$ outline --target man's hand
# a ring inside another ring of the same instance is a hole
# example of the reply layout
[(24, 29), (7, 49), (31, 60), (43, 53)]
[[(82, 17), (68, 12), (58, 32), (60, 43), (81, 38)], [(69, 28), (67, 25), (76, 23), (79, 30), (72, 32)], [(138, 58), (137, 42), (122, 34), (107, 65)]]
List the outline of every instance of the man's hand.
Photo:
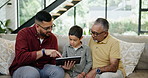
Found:
[(92, 69), (88, 74), (87, 73), (85, 78), (95, 78), (96, 74), (96, 69)]
[[(54, 57), (62, 57), (62, 55), (60, 54), (61, 53), (53, 49), (45, 49), (45, 53), (47, 56)], [(42, 50), (38, 50), (40, 51), (37, 51), (37, 55), (36, 59), (38, 59), (43, 56)]]
[(69, 62), (65, 62), (64, 65), (64, 66), (61, 67), (67, 70), (69, 70), (74, 66), (75, 62), (76, 61), (67, 61)]
[(57, 51), (52, 49), (45, 49), (45, 53), (47, 56), (54, 57), (62, 57), (62, 54), (61, 56), (60, 52)]

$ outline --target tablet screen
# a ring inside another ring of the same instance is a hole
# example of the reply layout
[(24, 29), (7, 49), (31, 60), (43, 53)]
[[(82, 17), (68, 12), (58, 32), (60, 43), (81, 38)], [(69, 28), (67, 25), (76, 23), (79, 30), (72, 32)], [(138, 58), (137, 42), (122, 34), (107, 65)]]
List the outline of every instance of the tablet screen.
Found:
[(70, 61), (76, 61), (75, 64), (79, 64), (81, 59), (81, 56), (72, 56), (70, 57), (66, 57), (60, 58), (56, 58), (56, 65), (64, 65), (65, 62)]

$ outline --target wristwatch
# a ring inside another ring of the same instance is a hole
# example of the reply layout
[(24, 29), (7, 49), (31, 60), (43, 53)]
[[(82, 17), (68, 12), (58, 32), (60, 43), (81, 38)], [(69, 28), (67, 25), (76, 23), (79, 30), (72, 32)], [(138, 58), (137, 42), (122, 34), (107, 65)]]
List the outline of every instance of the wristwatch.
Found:
[(96, 71), (97, 74), (101, 74), (102, 73), (100, 69), (98, 68)]
[(46, 56), (45, 51), (45, 49), (42, 49), (42, 52), (43, 56)]

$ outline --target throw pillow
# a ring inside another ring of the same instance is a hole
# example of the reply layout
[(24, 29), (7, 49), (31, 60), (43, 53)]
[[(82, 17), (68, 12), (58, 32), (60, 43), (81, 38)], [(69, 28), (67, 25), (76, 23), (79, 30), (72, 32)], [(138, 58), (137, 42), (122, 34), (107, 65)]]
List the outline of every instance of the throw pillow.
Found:
[(5, 40), (7, 39), (0, 38), (0, 73), (8, 75), (9, 73), (8, 69), (14, 58), (15, 54), (15, 51), (14, 53), (15, 50), (14, 51), (15, 48), (15, 41)]
[(123, 41), (120, 41), (121, 56), (122, 57), (121, 61), (123, 62), (123, 65), (125, 69), (126, 75), (127, 76), (133, 72), (137, 64), (144, 49), (145, 45), (145, 43), (131, 43)]

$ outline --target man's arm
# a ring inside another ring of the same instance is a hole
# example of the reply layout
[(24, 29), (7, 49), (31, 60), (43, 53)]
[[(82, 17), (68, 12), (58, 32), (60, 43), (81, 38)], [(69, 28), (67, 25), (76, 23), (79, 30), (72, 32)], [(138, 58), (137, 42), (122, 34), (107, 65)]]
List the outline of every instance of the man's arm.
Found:
[[(61, 53), (53, 49), (45, 49), (45, 55), (52, 57), (62, 57), (62, 55), (60, 54)], [(37, 55), (36, 59), (38, 59), (43, 56), (43, 54), (42, 50), (38, 50), (40, 51), (37, 51)]]
[[(25, 30), (21, 30), (17, 35), (15, 47), (15, 56), (18, 63), (18, 64), (25, 65), (29, 64), (33, 62), (43, 56), (43, 54), (41, 50), (35, 51), (29, 51), (30, 47), (29, 49), (29, 46), (28, 46), (31, 41), (29, 41), (27, 37), (31, 35), (28, 35), (27, 30), (23, 29)], [(58, 52), (57, 51), (58, 49), (57, 44), (57, 40), (55, 39), (54, 38), (55, 42), (53, 43), (56, 43), (52, 45), (53, 48), (54, 46), (56, 50), (50, 49), (45, 49), (45, 53), (46, 55), (50, 55), (51, 57), (55, 57), (56, 55), (60, 56), (62, 55)], [(34, 41), (35, 44), (36, 42), (36, 46), (40, 46), (37, 44), (37, 41)]]
[(98, 68), (102, 71), (100, 72), (116, 72), (118, 68), (120, 59), (112, 58), (110, 60), (110, 65), (102, 67), (100, 67)]
[(112, 45), (109, 57), (110, 57), (109, 61), (110, 63), (106, 66), (102, 67), (98, 67), (101, 71), (102, 72), (116, 72), (118, 69), (119, 64), (120, 60), (120, 52), (119, 41), (117, 41), (113, 44)]
[(119, 64), (119, 61), (121, 60), (113, 58), (111, 59), (110, 60), (110, 65), (106, 66), (93, 69), (86, 75), (86, 78), (95, 78), (97, 69), (100, 69), (102, 73), (103, 72), (116, 72), (118, 68)]
[(28, 42), (27, 44), (28, 40), (27, 41), (28, 34), (25, 32), (27, 32), (26, 29), (22, 29), (24, 30), (20, 30), (17, 35), (16, 39), (15, 50), (15, 61), (19, 64), (21, 65), (19, 66), (26, 65), (32, 63), (32, 61), (36, 60), (36, 51), (29, 52), (28, 49), (29, 49), (28, 46)]

